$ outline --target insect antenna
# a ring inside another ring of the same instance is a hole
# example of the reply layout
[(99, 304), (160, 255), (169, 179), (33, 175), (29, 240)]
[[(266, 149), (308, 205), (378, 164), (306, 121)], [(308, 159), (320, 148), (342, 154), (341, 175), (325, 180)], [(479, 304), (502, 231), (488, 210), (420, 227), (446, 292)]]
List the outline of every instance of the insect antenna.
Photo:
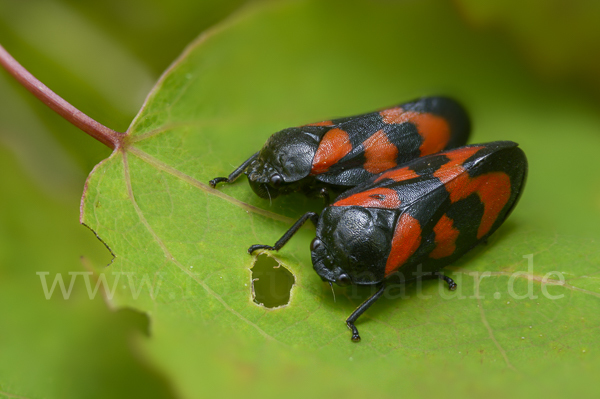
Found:
[(335, 303), (336, 301), (335, 292), (333, 288), (333, 285), (331, 281), (329, 281), (329, 284), (331, 288), (333, 294), (334, 302)]
[(270, 206), (272, 206), (272, 200), (268, 187), (268, 185), (265, 185), (266, 190), (269, 197), (270, 202)]

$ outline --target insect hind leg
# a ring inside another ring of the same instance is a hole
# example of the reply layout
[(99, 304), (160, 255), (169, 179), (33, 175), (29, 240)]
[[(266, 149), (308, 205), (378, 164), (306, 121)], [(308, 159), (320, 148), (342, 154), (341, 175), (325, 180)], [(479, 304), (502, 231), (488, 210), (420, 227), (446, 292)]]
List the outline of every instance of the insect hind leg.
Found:
[(447, 276), (442, 272), (438, 271), (433, 274), (432, 278), (439, 278), (440, 280), (444, 280), (448, 285), (449, 290), (453, 291), (456, 290), (457, 286), (456, 282), (451, 278)]

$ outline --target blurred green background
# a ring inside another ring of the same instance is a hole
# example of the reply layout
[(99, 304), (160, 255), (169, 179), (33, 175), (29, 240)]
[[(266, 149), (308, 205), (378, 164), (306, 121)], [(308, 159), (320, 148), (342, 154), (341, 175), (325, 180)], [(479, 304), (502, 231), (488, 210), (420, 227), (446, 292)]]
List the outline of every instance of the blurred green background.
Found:
[[(130, 310), (109, 310), (100, 297), (90, 301), (81, 286), (76, 286), (69, 301), (56, 297), (46, 301), (36, 272), (63, 273), (86, 270), (110, 263), (111, 255), (89, 230), (79, 224), (79, 202), (85, 178), (95, 165), (110, 154), (109, 150), (73, 127), (54, 114), (2, 72), (0, 76), (0, 181), (2, 185), (0, 200), (0, 397), (80, 397), (177, 397), (179, 388), (144, 358), (132, 343), (132, 337), (147, 336), (150, 322), (142, 315)], [(158, 77), (194, 37), (246, 4), (242, 1), (116, 1), (30, 1), (0, 0), (0, 43), (33, 74), (68, 101), (98, 121), (116, 130), (125, 131)], [(600, 95), (600, 3), (581, 1), (495, 1), (457, 0), (452, 3), (474, 35), (480, 33), (492, 34), (511, 43), (522, 62), (539, 84), (577, 96), (590, 107), (598, 108)], [(441, 1), (439, 7), (445, 9), (448, 3)]]

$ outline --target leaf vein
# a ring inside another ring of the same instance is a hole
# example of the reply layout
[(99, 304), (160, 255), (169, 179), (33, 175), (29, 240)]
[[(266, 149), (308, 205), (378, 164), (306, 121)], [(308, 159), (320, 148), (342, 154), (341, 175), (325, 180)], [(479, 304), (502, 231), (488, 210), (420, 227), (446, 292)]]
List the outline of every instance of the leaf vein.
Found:
[(163, 171), (186, 182), (191, 185), (204, 191), (209, 194), (216, 196), (229, 202), (245, 210), (276, 220), (291, 224), (294, 220), (285, 216), (256, 207), (227, 195), (218, 190), (212, 188), (206, 184), (184, 173), (161, 161), (153, 157), (140, 149), (133, 147), (129, 147), (128, 151), (155, 168)]
[(480, 295), (480, 279), (476, 278), (475, 293), (477, 300), (481, 318), (482, 322), (487, 330), (490, 338), (493, 342), (501, 354), (505, 361), (508, 367), (515, 371), (517, 370), (511, 363), (508, 358), (506, 352), (497, 340), (489, 323), (486, 318), (483, 306)]

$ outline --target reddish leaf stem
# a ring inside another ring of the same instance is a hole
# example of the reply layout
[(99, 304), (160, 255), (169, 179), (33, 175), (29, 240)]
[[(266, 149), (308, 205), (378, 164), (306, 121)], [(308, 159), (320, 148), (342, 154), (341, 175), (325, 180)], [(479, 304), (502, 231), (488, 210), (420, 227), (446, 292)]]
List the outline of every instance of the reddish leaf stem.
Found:
[(124, 134), (113, 130), (99, 123), (83, 113), (59, 96), (38, 80), (21, 65), (0, 45), (0, 64), (22, 85), (34, 95), (62, 117), (94, 138), (112, 149), (120, 147)]

